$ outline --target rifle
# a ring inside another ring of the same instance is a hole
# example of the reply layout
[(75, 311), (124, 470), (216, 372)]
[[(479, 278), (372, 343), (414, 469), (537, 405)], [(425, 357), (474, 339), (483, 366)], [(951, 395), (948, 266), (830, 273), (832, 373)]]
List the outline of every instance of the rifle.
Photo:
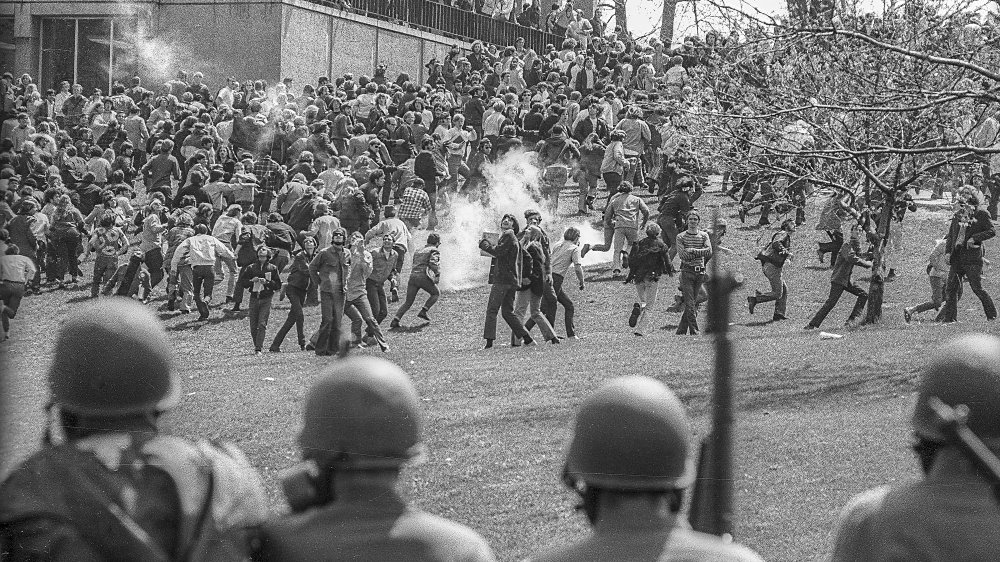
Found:
[(968, 428), (967, 423), (969, 408), (963, 404), (951, 407), (934, 395), (928, 398), (928, 404), (938, 419), (939, 426), (949, 443), (958, 448), (991, 484), (995, 498), (1000, 502), (1000, 460), (974, 432)]
[[(696, 478), (689, 517), (690, 522), (695, 530), (720, 536), (733, 534), (733, 473), (732, 469), (733, 431), (732, 346), (727, 334), (730, 315), (730, 294), (742, 284), (742, 277), (720, 268), (720, 255), (712, 258), (711, 277), (708, 283), (708, 324), (706, 332), (714, 335), (715, 360), (714, 369), (712, 430), (701, 443)], [(717, 209), (712, 222), (718, 224), (719, 214)]]

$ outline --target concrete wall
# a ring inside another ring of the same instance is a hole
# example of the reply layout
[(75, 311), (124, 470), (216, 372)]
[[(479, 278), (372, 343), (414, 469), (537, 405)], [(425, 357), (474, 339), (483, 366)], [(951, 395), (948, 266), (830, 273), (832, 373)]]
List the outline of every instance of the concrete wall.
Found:
[[(283, 0), (284, 9), (282, 40), (282, 72), (292, 77), (297, 84), (301, 84), (299, 76), (312, 81), (322, 73), (334, 78), (350, 71), (356, 75), (372, 75), (379, 62), (387, 65), (387, 74), (392, 80), (401, 72), (407, 72), (413, 80), (423, 80), (427, 72), (423, 65), (436, 55), (441, 60), (452, 44), (457, 44), (464, 49), (469, 49), (472, 45), (403, 25), (399, 25), (316, 4), (303, 0)], [(321, 26), (317, 21), (326, 18), (328, 28), (326, 41), (318, 35)], [(329, 56), (325, 58), (321, 52), (325, 42), (329, 47)], [(310, 69), (323, 67), (326, 62), (328, 69), (322, 72)]]
[(159, 8), (154, 37), (148, 38), (144, 52), (150, 73), (159, 74), (180, 69), (204, 72), (207, 83), (215, 85), (222, 84), (226, 76), (233, 76), (242, 81), (249, 79), (267, 79), (271, 84), (281, 79), (281, 59), (280, 55), (282, 7), (280, 3), (261, 4), (229, 0), (222, 2), (197, 5), (176, 3), (166, 0)]
[(295, 94), (299, 91), (299, 86), (308, 83), (314, 84), (319, 76), (329, 76), (331, 53), (331, 25), (334, 21), (328, 15), (284, 5), (282, 11), (280, 49), (282, 78), (292, 78)]
[(135, 38), (144, 84), (152, 89), (173, 77), (177, 70), (203, 71), (207, 83), (217, 88), (228, 75), (241, 80), (264, 78), (272, 84), (290, 76), (297, 87), (314, 81), (321, 75), (335, 77), (347, 73), (372, 75), (377, 64), (384, 63), (388, 66), (387, 75), (392, 79), (404, 71), (415, 81), (424, 81), (427, 72), (423, 65), (433, 57), (443, 58), (453, 43), (467, 50), (471, 45), (419, 30), (300, 0), (162, 0), (158, 3), (148, 2), (115, 3), (98, 0), (63, 1), (25, 0), (18, 2), (0, 2), (0, 16), (14, 16), (14, 71), (36, 74), (38, 66), (38, 37), (41, 17), (123, 16), (138, 17), (141, 29)]

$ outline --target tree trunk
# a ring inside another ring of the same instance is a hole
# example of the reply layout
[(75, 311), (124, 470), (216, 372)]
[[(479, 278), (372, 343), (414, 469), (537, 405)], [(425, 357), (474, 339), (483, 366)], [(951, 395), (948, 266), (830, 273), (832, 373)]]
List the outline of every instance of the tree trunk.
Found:
[(622, 31), (626, 36), (628, 33), (627, 17), (626, 4), (626, 0), (615, 0), (615, 7), (616, 29)]
[(666, 49), (670, 49), (672, 42), (677, 4), (677, 0), (663, 0), (663, 8), (661, 24), (660, 39)]
[(862, 324), (866, 325), (878, 323), (881, 319), (884, 296), (884, 276), (882, 272), (884, 261), (885, 247), (889, 239), (889, 231), (892, 226), (892, 219), (894, 195), (885, 195), (886, 201), (882, 208), (878, 218), (877, 237), (874, 247), (867, 305), (865, 318)]

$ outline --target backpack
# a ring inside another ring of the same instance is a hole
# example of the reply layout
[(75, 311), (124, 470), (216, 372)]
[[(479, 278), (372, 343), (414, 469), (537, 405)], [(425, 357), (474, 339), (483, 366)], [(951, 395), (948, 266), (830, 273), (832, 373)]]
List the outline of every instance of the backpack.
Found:
[[(215, 561), (224, 562), (245, 561), (248, 557), (247, 533), (240, 528), (261, 521), (265, 514), (262, 488), (259, 496), (246, 498), (242, 503), (233, 503), (234, 483), (231, 478), (242, 476), (232, 470), (244, 462), (246, 457), (232, 457), (232, 448), (203, 442), (185, 444), (180, 439), (158, 437), (151, 441), (155, 449), (150, 455), (149, 465), (159, 467), (176, 483), (181, 500), (181, 518), (178, 541), (179, 552), (176, 557), (169, 556), (110, 495), (92, 470), (84, 467), (93, 463), (83, 459), (88, 454), (69, 446), (59, 446), (52, 449), (55, 471), (70, 485), (65, 486), (72, 521), (88, 522), (80, 528), (84, 539), (95, 551), (111, 559), (126, 559), (165, 562), (180, 560), (187, 562)], [(193, 459), (199, 459), (197, 467), (192, 464)], [(190, 501), (185, 507), (185, 497)]]

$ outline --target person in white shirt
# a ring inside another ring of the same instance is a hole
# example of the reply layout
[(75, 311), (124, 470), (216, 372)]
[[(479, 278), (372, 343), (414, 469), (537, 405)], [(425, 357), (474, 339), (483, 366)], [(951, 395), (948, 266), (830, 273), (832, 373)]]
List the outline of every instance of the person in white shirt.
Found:
[[(225, 214), (216, 221), (211, 234), (232, 252), (235, 252), (235, 246), (243, 231), (243, 227), (241, 219), (242, 213), (242, 207), (234, 204), (229, 206)], [(223, 264), (228, 269), (226, 303), (233, 302), (234, 293), (239, 270), (235, 259), (228, 259), (223, 256), (219, 256), (215, 264), (215, 283), (223, 281)]]
[(16, 244), (11, 244), (6, 247), (5, 255), (0, 256), (0, 321), (2, 321), (2, 332), (0, 332), (0, 342), (5, 341), (8, 337), (10, 329), (10, 320), (15, 317), (21, 300), (26, 290), (27, 283), (35, 277), (36, 267), (30, 257), (19, 255), (20, 250)]
[(215, 282), (214, 267), (218, 256), (235, 261), (235, 255), (217, 238), (209, 234), (207, 226), (200, 224), (195, 226), (195, 235), (183, 241), (178, 247), (171, 261), (171, 273), (175, 274), (182, 258), (186, 258), (188, 264), (192, 267), (195, 303), (200, 313), (199, 320), (206, 320), (209, 316), (209, 307)]
[(318, 216), (312, 220), (312, 228), (304, 236), (316, 237), (318, 243), (317, 246), (318, 250), (322, 250), (328, 247), (332, 242), (332, 238), (333, 232), (341, 228), (340, 220), (330, 212), (329, 204), (325, 202), (320, 202), (317, 206), (316, 212)]
[(581, 261), (580, 231), (575, 227), (568, 227), (564, 233), (563, 240), (553, 245), (550, 251), (550, 258), (553, 288), (557, 298), (557, 302), (564, 307), (566, 335), (568, 339), (579, 339), (576, 333), (574, 322), (575, 307), (573, 302), (563, 289), (563, 284), (571, 268), (575, 271), (579, 290), (583, 291), (585, 286), (584, 279), (584, 273)]

